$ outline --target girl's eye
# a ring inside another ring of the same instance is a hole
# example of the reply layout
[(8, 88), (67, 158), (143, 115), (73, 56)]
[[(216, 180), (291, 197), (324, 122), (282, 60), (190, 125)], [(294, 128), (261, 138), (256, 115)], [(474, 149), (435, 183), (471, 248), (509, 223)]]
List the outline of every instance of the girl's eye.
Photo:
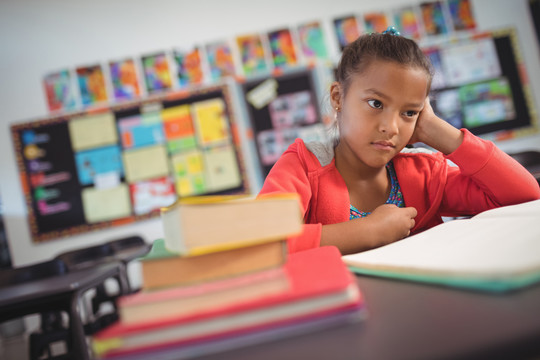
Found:
[(382, 107), (382, 102), (381, 102), (378, 100), (368, 100), (367, 102), (370, 107), (377, 109), (381, 109)]
[(416, 111), (406, 111), (404, 114), (408, 117), (413, 117), (417, 115), (419, 113)]

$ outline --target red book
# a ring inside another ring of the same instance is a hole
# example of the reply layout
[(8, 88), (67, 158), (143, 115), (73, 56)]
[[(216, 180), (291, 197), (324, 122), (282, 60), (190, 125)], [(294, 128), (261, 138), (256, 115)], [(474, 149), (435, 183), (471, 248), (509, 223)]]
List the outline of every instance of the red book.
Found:
[(97, 356), (109, 358), (138, 355), (173, 347), (178, 348), (230, 339), (257, 331), (262, 332), (281, 327), (289, 328), (311, 321), (320, 321), (326, 317), (347, 315), (347, 320), (363, 318), (364, 302), (354, 277), (342, 261), (340, 252), (334, 247), (320, 247), (312, 250), (291, 254), (284, 268), (291, 285), (279, 293), (274, 293), (262, 298), (241, 300), (234, 304), (218, 307), (187, 315), (175, 316), (165, 319), (129, 324), (119, 322), (93, 336), (93, 346)]

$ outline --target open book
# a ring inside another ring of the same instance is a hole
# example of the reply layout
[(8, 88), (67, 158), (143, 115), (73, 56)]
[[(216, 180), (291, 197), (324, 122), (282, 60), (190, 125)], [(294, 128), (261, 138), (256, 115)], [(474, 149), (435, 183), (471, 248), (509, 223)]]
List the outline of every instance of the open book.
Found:
[(356, 254), (343, 256), (344, 261), (355, 273), (424, 282), (488, 291), (505, 291), (526, 286), (540, 281), (540, 200), (488, 210), (469, 219), (452, 220), (418, 234), (397, 242), (375, 249)]

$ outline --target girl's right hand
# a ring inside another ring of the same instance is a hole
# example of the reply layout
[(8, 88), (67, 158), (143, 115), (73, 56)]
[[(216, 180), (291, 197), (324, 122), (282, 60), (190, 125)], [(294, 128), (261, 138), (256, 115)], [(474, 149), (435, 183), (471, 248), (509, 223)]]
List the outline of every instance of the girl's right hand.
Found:
[(373, 227), (375, 243), (373, 247), (376, 247), (388, 244), (404, 238), (408, 236), (415, 223), (414, 219), (417, 215), (417, 210), (412, 207), (400, 208), (393, 204), (384, 204), (377, 207), (366, 219), (370, 221)]

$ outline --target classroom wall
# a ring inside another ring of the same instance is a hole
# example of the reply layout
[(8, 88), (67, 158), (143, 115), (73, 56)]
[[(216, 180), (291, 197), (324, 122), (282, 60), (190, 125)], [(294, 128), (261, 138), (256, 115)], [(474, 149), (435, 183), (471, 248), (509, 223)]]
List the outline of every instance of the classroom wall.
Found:
[[(163, 235), (159, 218), (130, 225), (37, 244), (32, 243), (26, 219), (27, 214), (17, 170), (9, 128), (10, 124), (45, 117), (48, 112), (41, 80), (47, 72), (132, 56), (179, 47), (189, 47), (253, 32), (263, 32), (285, 26), (295, 26), (311, 20), (321, 20), (326, 28), (326, 38), (334, 59), (338, 54), (331, 23), (333, 18), (353, 13), (358, 14), (374, 10), (388, 10), (398, 7), (417, 4), (414, 0), (380, 0), (376, 2), (352, 0), (274, 0), (270, 1), (234, 0), (203, 0), (199, 1), (169, 0), (139, 1), (131, 0), (1, 0), (0, 5), (0, 183), (0, 195), (2, 199), (8, 239), (14, 265), (19, 266), (43, 260), (65, 250), (94, 244), (107, 240), (136, 233), (151, 241)], [(528, 0), (472, 0), (479, 30), (489, 30), (511, 26), (517, 29), (523, 56), (531, 83), (536, 109), (540, 108), (540, 51), (528, 10)], [(505, 151), (516, 151), (528, 149), (540, 149), (540, 134), (496, 143)]]

